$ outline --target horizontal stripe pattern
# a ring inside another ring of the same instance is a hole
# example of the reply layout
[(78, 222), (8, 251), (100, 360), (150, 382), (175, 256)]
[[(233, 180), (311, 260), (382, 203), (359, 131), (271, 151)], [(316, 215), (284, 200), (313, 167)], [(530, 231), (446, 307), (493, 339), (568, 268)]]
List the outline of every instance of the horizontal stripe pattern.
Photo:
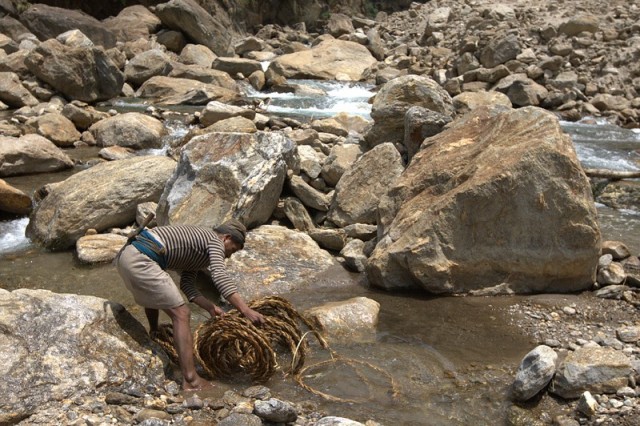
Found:
[(180, 288), (190, 302), (201, 294), (195, 287), (195, 280), (198, 271), (206, 269), (209, 273), (216, 287), (222, 296), (226, 298), (237, 291), (237, 287), (226, 271), (225, 262), (224, 245), (212, 229), (188, 225), (172, 225), (153, 228), (152, 233), (158, 236), (162, 241), (166, 249), (167, 269), (181, 271)]

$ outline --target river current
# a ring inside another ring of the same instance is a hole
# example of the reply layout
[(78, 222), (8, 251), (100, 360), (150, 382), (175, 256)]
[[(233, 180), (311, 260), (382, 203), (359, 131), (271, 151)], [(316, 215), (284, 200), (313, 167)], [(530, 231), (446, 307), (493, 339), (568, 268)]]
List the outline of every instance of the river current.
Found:
[[(295, 401), (309, 400), (331, 415), (340, 415), (361, 421), (372, 419), (386, 425), (478, 425), (503, 423), (509, 406), (507, 391), (521, 358), (537, 344), (512, 325), (512, 313), (509, 308), (525, 300), (526, 296), (500, 297), (429, 297), (423, 294), (392, 294), (368, 288), (362, 276), (354, 274), (351, 282), (342, 288), (325, 291), (285, 295), (300, 310), (328, 302), (364, 295), (379, 302), (381, 307), (377, 334), (373, 340), (361, 343), (351, 342), (333, 345), (333, 350), (343, 358), (355, 360), (362, 364), (337, 364), (309, 372), (305, 379), (307, 384), (320, 391), (357, 402), (330, 402), (301, 388), (289, 378), (276, 375), (267, 384), (278, 396)], [(60, 293), (92, 295), (121, 303), (146, 326), (143, 311), (133, 302), (112, 265), (83, 265), (77, 259), (73, 251), (50, 253), (35, 246), (23, 235), (29, 219), (0, 217), (0, 285), (7, 290), (22, 288), (41, 288)], [(585, 167), (618, 170), (639, 170), (640, 133), (595, 120), (585, 120), (580, 123), (562, 123), (563, 129), (572, 136), (578, 157)], [(331, 82), (300, 82), (325, 92), (327, 96), (296, 96), (289, 94), (269, 94), (267, 112), (307, 119), (328, 117), (342, 111), (369, 118), (371, 86)], [(616, 211), (599, 204), (598, 211), (603, 238), (623, 241), (635, 255), (640, 254), (640, 211)], [(40, 175), (6, 178), (7, 183), (31, 194), (45, 183), (60, 181), (76, 172), (79, 168), (71, 171)], [(97, 148), (75, 148), (67, 151), (73, 158), (84, 161), (97, 156)], [(170, 133), (167, 143), (188, 131), (188, 126), (172, 121), (168, 126)], [(307, 365), (327, 359), (328, 355), (317, 346), (307, 358)], [(232, 389), (241, 390), (250, 383), (218, 382), (217, 392)], [(115, 104), (120, 108), (145, 109), (147, 104)], [(204, 313), (196, 308), (193, 315), (195, 325), (206, 318)], [(265, 94), (249, 92), (248, 97), (264, 98)], [(362, 363), (370, 363), (381, 370), (368, 369)], [(393, 387), (387, 374), (394, 378)]]

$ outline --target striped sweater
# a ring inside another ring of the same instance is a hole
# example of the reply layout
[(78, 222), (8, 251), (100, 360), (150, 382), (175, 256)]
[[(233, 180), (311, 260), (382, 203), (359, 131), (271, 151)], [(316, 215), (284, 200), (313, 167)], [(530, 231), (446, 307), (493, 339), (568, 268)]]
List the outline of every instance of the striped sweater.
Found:
[(226, 272), (224, 247), (223, 243), (215, 232), (209, 228), (186, 225), (173, 225), (169, 226), (160, 226), (150, 230), (155, 237), (156, 235), (166, 248), (167, 269), (181, 271), (180, 282), (180, 288), (190, 302), (201, 294), (195, 287), (195, 280), (198, 271), (206, 268), (220, 294), (226, 298), (237, 291), (237, 287)]

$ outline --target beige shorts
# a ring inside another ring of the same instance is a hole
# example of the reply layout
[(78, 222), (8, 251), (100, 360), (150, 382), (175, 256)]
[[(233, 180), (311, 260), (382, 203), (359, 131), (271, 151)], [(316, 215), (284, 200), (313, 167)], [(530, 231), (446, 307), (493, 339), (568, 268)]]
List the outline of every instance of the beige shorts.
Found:
[(146, 308), (159, 309), (164, 309), (175, 308), (186, 303), (177, 286), (169, 274), (165, 271), (154, 261), (144, 254), (139, 252), (133, 245), (128, 245), (122, 252), (116, 261), (116, 266), (119, 274), (124, 282), (126, 287), (133, 295), (135, 302)]

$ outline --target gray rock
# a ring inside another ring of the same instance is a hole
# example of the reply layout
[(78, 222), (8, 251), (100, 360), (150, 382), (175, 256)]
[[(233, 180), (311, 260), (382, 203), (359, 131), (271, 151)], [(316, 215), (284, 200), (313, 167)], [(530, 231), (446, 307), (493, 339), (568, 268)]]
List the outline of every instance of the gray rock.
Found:
[[(293, 291), (326, 286), (338, 287), (352, 284), (347, 272), (337, 262), (331, 254), (322, 248), (305, 233), (274, 225), (263, 225), (250, 231), (247, 236), (247, 241), (244, 249), (234, 254), (227, 262), (227, 268), (230, 275), (238, 285), (240, 293), (249, 299), (267, 295), (285, 295)], [(332, 280), (318, 278), (330, 272)], [(278, 251), (272, 248), (279, 247)]]
[(141, 5), (135, 5), (123, 8), (116, 16), (109, 17), (103, 20), (104, 25), (115, 35), (118, 41), (124, 42), (137, 40), (141, 38), (146, 39), (152, 34), (157, 32), (161, 25), (160, 19), (148, 9)]
[(227, 417), (221, 420), (218, 424), (218, 426), (262, 426), (263, 422), (258, 416), (252, 414), (248, 414), (232, 413)]
[(103, 49), (95, 47), (67, 47), (56, 40), (52, 39), (44, 42), (30, 52), (25, 60), (25, 64), (32, 73), (68, 98), (88, 102), (93, 102), (115, 98), (120, 94), (124, 81), (124, 76)]
[(200, 122), (203, 126), (207, 127), (219, 121), (234, 117), (244, 117), (252, 121), (256, 115), (255, 110), (231, 105), (216, 101), (210, 101), (201, 112)]
[(97, 145), (102, 147), (119, 146), (138, 150), (140, 149), (161, 148), (163, 145), (163, 136), (166, 135), (167, 130), (161, 121), (153, 117), (146, 114), (135, 112), (129, 112), (104, 119), (91, 126), (89, 130), (95, 139)]
[(4, 102), (9, 106), (16, 108), (19, 108), (25, 106), (33, 106), (38, 104), (38, 100), (22, 85), (19, 76), (13, 72), (0, 72), (0, 101)]
[(364, 297), (357, 297), (346, 300), (331, 302), (306, 310), (305, 315), (318, 325), (324, 334), (332, 341), (370, 341), (375, 338), (376, 326), (377, 327), (380, 304), (374, 300)]
[(365, 426), (364, 424), (350, 419), (341, 417), (333, 416), (327, 416), (329, 417), (324, 417), (318, 420), (315, 424), (317, 426)]
[(377, 205), (380, 199), (387, 191), (404, 169), (401, 157), (396, 148), (390, 143), (384, 143), (364, 154), (354, 163), (353, 167), (342, 176), (336, 187), (336, 192), (329, 211), (328, 218), (334, 223), (342, 227), (350, 224), (361, 223), (376, 224)]
[(234, 26), (225, 8), (213, 5), (210, 13), (193, 0), (171, 0), (157, 6), (155, 12), (165, 26), (177, 31), (181, 31), (197, 43), (208, 47), (217, 55), (226, 55), (231, 51), (231, 38), (235, 35)]
[(588, 391), (595, 393), (614, 393), (620, 388), (627, 385), (627, 378), (631, 371), (631, 363), (628, 357), (621, 352), (611, 348), (589, 347), (582, 347), (571, 353), (564, 359), (558, 368), (549, 391), (563, 398), (578, 398), (583, 392)]
[(258, 400), (255, 403), (254, 413), (262, 419), (269, 422), (282, 423), (288, 423), (295, 422), (298, 416), (295, 408), (291, 403), (274, 398), (263, 401)]
[(523, 359), (520, 364), (516, 373), (516, 377), (511, 389), (513, 398), (518, 401), (527, 401), (533, 397), (546, 387), (553, 377), (556, 369), (557, 354), (553, 349), (547, 346), (541, 345), (529, 352)]
[[(5, 307), (0, 313), (0, 334), (4, 343), (0, 348), (2, 359), (0, 391), (4, 397), (2, 402), (3, 420), (15, 422), (41, 410), (44, 405), (92, 394), (96, 388), (118, 387), (125, 381), (136, 387), (163, 383), (164, 375), (162, 360), (149, 351), (149, 341), (145, 329), (119, 304), (95, 297), (53, 293), (48, 291), (20, 289), (12, 292), (0, 289), (0, 304)], [(38, 377), (38, 391), (34, 393), (34, 379)]]
[[(529, 107), (516, 110), (478, 108), (441, 133), (429, 139), (378, 205), (378, 244), (368, 263), (367, 274), (372, 285), (388, 288), (417, 286), (435, 293), (456, 293), (503, 285), (515, 292), (576, 291), (592, 287), (600, 246), (600, 233), (590, 186), (581, 169), (570, 139), (561, 129), (555, 116), (543, 110)], [(551, 236), (537, 231), (549, 227), (560, 230)]]
[(317, 190), (304, 181), (299, 175), (292, 175), (289, 180), (289, 186), (296, 197), (306, 206), (324, 212), (328, 211), (331, 204), (331, 195), (334, 193), (326, 194)]
[(138, 87), (153, 76), (167, 76), (172, 70), (172, 61), (165, 53), (157, 49), (152, 49), (140, 53), (134, 56), (126, 65), (124, 70), (125, 80), (133, 86)]
[[(157, 201), (175, 167), (175, 161), (165, 157), (149, 156), (102, 163), (75, 174), (54, 187), (51, 191), (35, 208), (26, 231), (29, 238), (47, 248), (55, 250), (69, 248), (90, 229), (95, 229), (100, 232), (112, 227), (122, 227), (134, 222), (137, 203), (149, 201)], [(96, 205), (102, 206), (97, 210)]]
[(49, 6), (44, 4), (35, 4), (21, 14), (20, 19), (29, 29), (34, 34), (41, 40), (53, 39), (60, 34), (75, 29), (79, 30), (89, 38), (97, 45), (107, 48), (115, 47), (116, 41), (116, 37), (104, 24), (91, 16), (81, 11)]
[(343, 249), (346, 241), (346, 235), (343, 229), (312, 228), (306, 232), (319, 244), (319, 246), (328, 250), (339, 251)]
[(381, 143), (388, 142), (402, 142), (404, 135), (404, 125), (405, 115), (408, 109), (413, 106), (419, 106), (444, 115), (451, 116), (453, 112), (452, 100), (448, 93), (437, 83), (428, 77), (412, 75), (407, 75), (396, 78), (383, 85), (374, 98), (371, 115), (374, 120), (373, 126), (365, 136), (366, 147), (371, 148)]
[(294, 228), (300, 231), (307, 232), (315, 227), (314, 223), (304, 205), (296, 197), (287, 197), (284, 201), (284, 213), (287, 218), (293, 224)]
[(452, 121), (452, 117), (418, 106), (409, 108), (406, 113), (404, 127), (404, 138), (403, 143), (407, 151), (408, 162), (419, 149), (425, 138), (433, 136), (437, 134), (443, 130), (444, 126)]
[(179, 60), (183, 63), (189, 65), (198, 65), (207, 68), (211, 68), (213, 62), (217, 56), (208, 47), (203, 45), (186, 44), (180, 53)]
[(78, 239), (76, 243), (76, 252), (79, 260), (84, 263), (91, 264), (111, 262), (126, 242), (128, 238), (120, 235), (107, 233), (107, 234), (86, 235)]
[(235, 90), (186, 78), (179, 78), (160, 76), (155, 76), (144, 82), (136, 93), (137, 96), (150, 99), (160, 104), (173, 105), (185, 104), (190, 105), (204, 105), (212, 101), (229, 102), (237, 98), (238, 94)]
[(242, 74), (245, 78), (257, 71), (262, 71), (262, 64), (258, 61), (242, 58), (222, 57), (218, 57), (213, 60), (211, 67), (216, 70), (222, 71), (227, 73), (234, 78), (239, 74)]
[(0, 136), (0, 177), (38, 173), (48, 173), (66, 169), (73, 167), (74, 163), (72, 159), (63, 151), (50, 141), (42, 136), (34, 134), (29, 134), (18, 138), (14, 137), (10, 137)]
[(510, 34), (506, 36), (500, 35), (491, 40), (487, 46), (482, 50), (479, 59), (483, 66), (487, 68), (493, 68), (510, 60), (515, 59), (522, 50), (520, 43), (516, 35)]
[(353, 238), (345, 244), (343, 248), (340, 252), (340, 254), (345, 260), (346, 266), (350, 269), (356, 272), (364, 272), (366, 267), (367, 258), (364, 252), (365, 243), (361, 240)]
[(330, 153), (325, 160), (321, 170), (322, 177), (328, 185), (335, 186), (346, 171), (350, 169), (357, 159), (358, 157), (362, 155), (362, 150), (359, 144), (343, 144), (332, 147)]
[(46, 113), (27, 121), (27, 124), (35, 128), (37, 133), (51, 141), (57, 146), (62, 147), (71, 147), (81, 138), (81, 134), (76, 128), (73, 122), (60, 113)]
[(248, 227), (254, 227), (266, 222), (275, 208), (285, 181), (287, 168), (294, 169), (295, 157), (295, 144), (280, 133), (257, 132), (252, 134), (230, 133), (210, 133), (195, 137), (182, 148), (180, 159), (174, 175), (168, 183), (158, 206), (158, 222), (162, 224), (171, 223), (186, 223), (209, 226), (217, 225), (232, 217), (240, 217)]

